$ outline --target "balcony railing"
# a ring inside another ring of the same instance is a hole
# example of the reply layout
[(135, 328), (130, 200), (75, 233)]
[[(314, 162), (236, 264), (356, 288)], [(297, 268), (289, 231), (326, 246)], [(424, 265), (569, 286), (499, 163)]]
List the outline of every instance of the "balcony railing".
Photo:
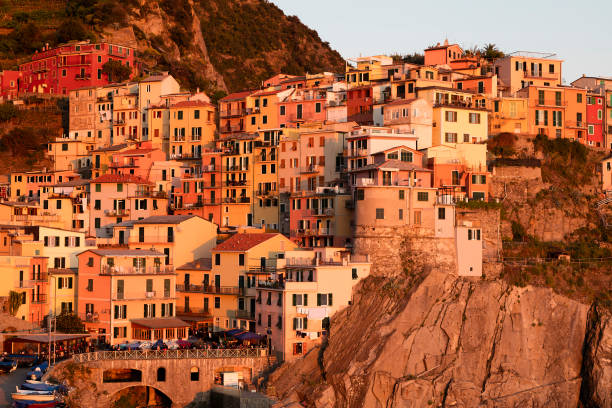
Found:
[(104, 214), (107, 216), (114, 217), (121, 216), (125, 216), (129, 215), (130, 211), (129, 209), (115, 209), (111, 210), (104, 210)]
[(227, 180), (222, 183), (222, 185), (228, 187), (234, 187), (247, 186), (248, 184), (246, 180)]
[(202, 166), (201, 169), (202, 172), (217, 172), (221, 170), (214, 165), (205, 165), (207, 166)]
[(79, 363), (94, 361), (131, 360), (150, 360), (161, 359), (165, 360), (172, 359), (211, 359), (216, 358), (220, 359), (235, 358), (267, 358), (268, 354), (267, 348), (239, 348), (235, 349), (194, 349), (172, 350), (140, 350), (118, 351), (100, 351), (88, 353), (76, 354), (72, 356), (73, 361)]
[(221, 110), (220, 112), (220, 116), (221, 118), (242, 116), (246, 114), (246, 109), (232, 109), (228, 110)]
[(180, 292), (193, 293), (221, 294), (232, 295), (244, 295), (244, 288), (231, 286), (222, 286), (195, 284), (176, 284), (176, 290)]
[(586, 123), (582, 121), (567, 121), (566, 120), (565, 125), (567, 128), (571, 128), (586, 129)]
[(22, 281), (17, 281), (14, 286), (15, 288), (26, 289), (30, 289), (34, 287), (34, 281), (32, 280), (20, 280)]
[(224, 170), (229, 172), (234, 171), (247, 171), (249, 170), (249, 166), (247, 165), (233, 165), (229, 166), (225, 166), (225, 168)]
[(185, 306), (176, 306), (176, 313), (179, 314), (187, 314), (198, 315), (204, 317), (212, 317), (212, 310), (208, 308), (198, 307), (192, 307), (190, 306), (186, 308)]
[(102, 275), (143, 275), (170, 274), (174, 274), (175, 272), (174, 266), (170, 265), (164, 265), (143, 267), (123, 266), (116, 266), (102, 265), (100, 273)]
[(308, 173), (318, 173), (320, 169), (319, 165), (313, 164), (310, 165), (305, 167), (301, 170), (302, 175), (303, 174)]
[(90, 323), (97, 323), (100, 321), (99, 318), (99, 314), (97, 313), (81, 313), (80, 312), (79, 317), (82, 321)]
[(334, 216), (335, 212), (334, 208), (314, 208), (316, 209), (311, 209), (311, 215), (315, 216), (319, 216), (330, 217)]
[(567, 101), (565, 100), (550, 99), (546, 98), (548, 99), (539, 99), (535, 101), (530, 101), (530, 107), (538, 106), (555, 107), (563, 107), (567, 106)]
[(45, 294), (32, 294), (31, 299), (31, 303), (34, 304), (43, 304), (47, 302), (47, 295)]
[(249, 204), (250, 202), (250, 198), (248, 197), (224, 197), (223, 199), (223, 203), (232, 203), (245, 204)]
[(278, 195), (278, 190), (276, 189), (262, 189), (256, 191), (256, 195), (261, 196), (274, 196)]

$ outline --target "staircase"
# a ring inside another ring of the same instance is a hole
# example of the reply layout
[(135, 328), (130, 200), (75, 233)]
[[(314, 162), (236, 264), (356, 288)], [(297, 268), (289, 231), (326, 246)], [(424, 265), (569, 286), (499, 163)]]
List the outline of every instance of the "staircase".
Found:
[(609, 195), (609, 196), (601, 200), (597, 201), (594, 205), (595, 208), (602, 222), (603, 226), (607, 229), (612, 227), (612, 224), (608, 222), (605, 212), (603, 211), (605, 206), (611, 203), (612, 203), (612, 195)]

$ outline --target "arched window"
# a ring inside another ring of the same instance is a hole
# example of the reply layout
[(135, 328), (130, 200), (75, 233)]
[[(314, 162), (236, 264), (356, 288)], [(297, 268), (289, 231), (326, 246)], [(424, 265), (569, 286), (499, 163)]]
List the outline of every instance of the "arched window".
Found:
[(157, 381), (160, 382), (164, 382), (166, 379), (166, 369), (163, 367), (159, 367), (157, 370)]
[(191, 381), (199, 381), (199, 370), (196, 366), (192, 367), (190, 373), (190, 377)]

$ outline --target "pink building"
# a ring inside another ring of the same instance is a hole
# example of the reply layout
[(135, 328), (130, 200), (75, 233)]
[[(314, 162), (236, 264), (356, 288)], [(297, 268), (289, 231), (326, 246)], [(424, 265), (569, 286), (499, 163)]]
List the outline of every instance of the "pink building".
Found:
[(326, 105), (327, 93), (325, 89), (313, 88), (308, 89), (296, 89), (282, 101), (278, 102), (279, 110), (279, 118), (278, 122), (280, 127), (290, 127), (297, 128), (301, 123), (310, 122), (324, 122), (326, 119)]
[(29, 62), (20, 65), (19, 70), (22, 76), (19, 92), (67, 95), (69, 91), (90, 86), (104, 86), (117, 80), (102, 72), (104, 64), (111, 60), (115, 60), (132, 69), (132, 75), (136, 73), (134, 48), (103, 42), (94, 44), (87, 42), (79, 42), (60, 45), (55, 48), (44, 47), (41, 51), (34, 54)]
[(119, 223), (129, 220), (136, 220), (156, 215), (166, 215), (168, 208), (168, 198), (166, 193), (152, 190), (153, 184), (146, 180), (130, 174), (105, 174), (91, 181), (90, 188), (90, 235), (94, 235), (99, 237), (104, 235), (104, 225)]
[(22, 74), (18, 71), (0, 71), (0, 102), (9, 101), (17, 98), (19, 90), (19, 82)]
[(151, 142), (144, 142), (132, 149), (125, 150), (112, 154), (112, 161), (108, 164), (112, 174), (116, 174), (133, 175), (147, 180), (151, 180), (151, 167), (155, 161), (166, 161), (166, 154), (160, 149), (151, 148)]

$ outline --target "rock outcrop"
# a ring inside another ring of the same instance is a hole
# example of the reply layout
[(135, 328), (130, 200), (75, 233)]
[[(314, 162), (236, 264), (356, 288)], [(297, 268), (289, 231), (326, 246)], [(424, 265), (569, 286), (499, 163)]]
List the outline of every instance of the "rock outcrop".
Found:
[(594, 407), (610, 407), (610, 358), (611, 336), (609, 315), (594, 317), (588, 306), (556, 294), (550, 289), (529, 287), (523, 288), (512, 287), (500, 281), (469, 280), (433, 270), (420, 283), (404, 284), (395, 280), (396, 286), (384, 278), (374, 277), (365, 280), (356, 292), (354, 304), (333, 317), (328, 343), (296, 363), (285, 365), (272, 375), (271, 384), (279, 400), (301, 401), (309, 406), (362, 407), (413, 407), (436, 406), (461, 407), (577, 407), (580, 401), (582, 380), (585, 375), (583, 352), (590, 355), (589, 386), (582, 389), (583, 400), (589, 392)]

